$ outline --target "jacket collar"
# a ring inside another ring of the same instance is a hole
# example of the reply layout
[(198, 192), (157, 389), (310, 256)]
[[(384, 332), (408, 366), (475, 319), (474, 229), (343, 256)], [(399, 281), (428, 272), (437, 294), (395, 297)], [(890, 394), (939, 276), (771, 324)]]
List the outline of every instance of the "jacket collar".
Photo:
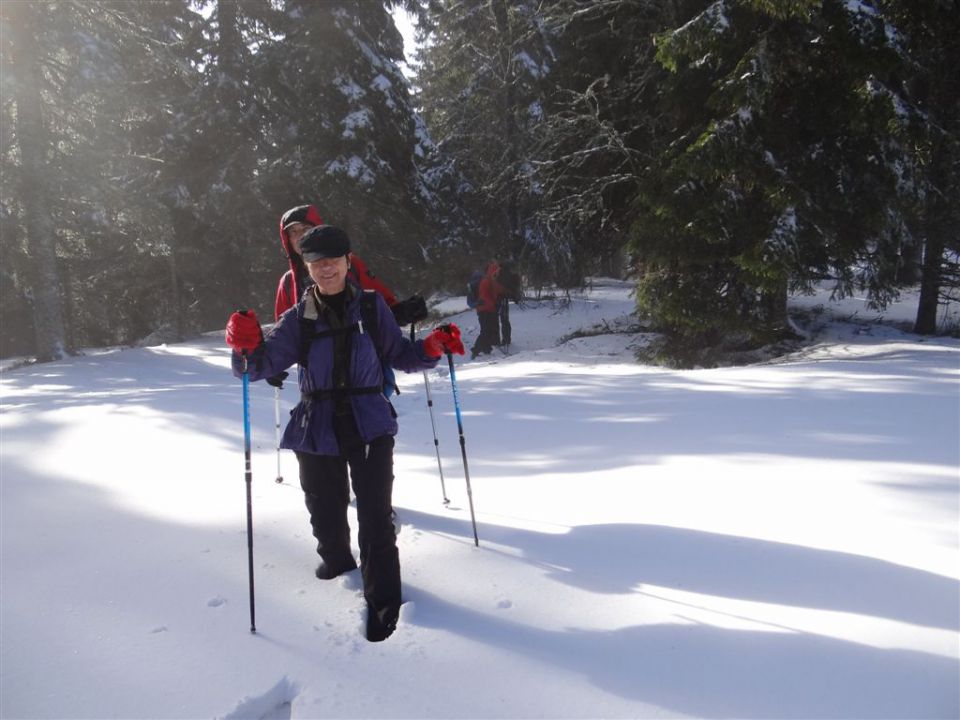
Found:
[[(320, 297), (318, 288), (314, 283), (305, 295), (303, 318), (309, 320), (318, 320), (321, 316), (321, 311), (326, 307)], [(357, 289), (354, 284), (348, 281), (345, 289), (348, 294), (347, 303), (348, 308), (353, 303), (357, 296)]]

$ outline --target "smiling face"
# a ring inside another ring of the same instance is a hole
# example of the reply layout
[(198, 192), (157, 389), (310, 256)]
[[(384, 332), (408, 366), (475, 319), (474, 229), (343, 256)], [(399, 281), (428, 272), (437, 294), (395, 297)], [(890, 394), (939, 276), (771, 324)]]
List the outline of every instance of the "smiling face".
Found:
[(323, 258), (313, 262), (307, 262), (306, 266), (310, 276), (316, 284), (320, 293), (326, 295), (333, 295), (345, 290), (347, 272), (349, 268), (347, 255), (334, 258)]

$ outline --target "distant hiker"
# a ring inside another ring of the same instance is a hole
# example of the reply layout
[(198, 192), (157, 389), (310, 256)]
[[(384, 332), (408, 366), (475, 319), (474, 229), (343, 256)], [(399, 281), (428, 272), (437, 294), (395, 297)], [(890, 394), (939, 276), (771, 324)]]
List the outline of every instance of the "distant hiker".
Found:
[[(321, 561), (314, 574), (321, 579), (331, 579), (356, 568), (347, 516), (349, 495), (348, 472), (356, 497), (361, 570), (368, 613), (366, 632), (368, 641), (384, 640), (395, 630), (402, 600), (399, 558), (394, 527), (391, 521), (394, 437), (398, 428), (392, 406), (382, 392), (382, 358), (393, 367), (409, 372), (432, 368), (444, 352), (464, 353), (459, 331), (453, 324), (439, 328), (415, 343), (404, 336), (381, 295), (363, 290), (347, 277), (351, 265), (349, 237), (342, 229), (322, 224), (313, 226), (298, 240), (298, 256), (313, 283), (304, 290), (294, 306), (283, 313), (266, 338), (253, 312), (231, 314), (226, 330), (226, 342), (232, 349), (232, 372), (240, 378), (246, 361), (250, 381), (272, 377), (300, 362), (300, 399), (283, 434), (282, 447), (296, 451), (302, 489)], [(375, 327), (363, 321), (365, 303), (375, 309)]]
[(499, 321), (499, 307), (500, 301), (506, 294), (506, 288), (499, 282), (500, 266), (496, 260), (489, 263), (483, 276), (478, 285), (476, 310), (480, 331), (478, 336), (471, 350), (471, 359), (475, 359), (478, 355), (492, 352), (493, 347), (501, 344)]
[[(312, 282), (300, 254), (299, 245), (304, 234), (312, 227), (322, 224), (321, 216), (314, 205), (300, 205), (287, 210), (282, 216), (280, 222), (280, 236), (283, 249), (291, 268), (282, 276), (278, 286), (275, 301), (275, 316), (277, 320), (286, 310), (295, 305), (305, 290)], [(402, 326), (425, 319), (427, 315), (426, 303), (421, 296), (413, 296), (404, 301), (399, 301), (389, 287), (372, 273), (365, 262), (354, 253), (350, 253), (350, 279), (363, 289), (375, 290), (382, 296), (393, 313), (398, 324)], [(384, 366), (385, 388), (388, 398), (397, 388), (392, 367)], [(276, 385), (284, 378), (270, 378), (271, 384)]]

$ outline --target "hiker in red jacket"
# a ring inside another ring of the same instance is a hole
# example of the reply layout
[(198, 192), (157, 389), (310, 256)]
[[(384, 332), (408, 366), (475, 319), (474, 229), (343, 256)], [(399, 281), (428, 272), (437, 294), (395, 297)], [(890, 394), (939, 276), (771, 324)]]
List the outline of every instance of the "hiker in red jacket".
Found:
[(479, 284), (478, 295), (478, 303), (475, 307), (480, 327), (480, 332), (471, 350), (471, 359), (475, 358), (480, 354), (488, 354), (492, 351), (493, 347), (501, 344), (499, 318), (499, 311), (501, 299), (507, 296), (507, 290), (499, 280), (500, 264), (494, 260), (488, 264), (486, 271)]

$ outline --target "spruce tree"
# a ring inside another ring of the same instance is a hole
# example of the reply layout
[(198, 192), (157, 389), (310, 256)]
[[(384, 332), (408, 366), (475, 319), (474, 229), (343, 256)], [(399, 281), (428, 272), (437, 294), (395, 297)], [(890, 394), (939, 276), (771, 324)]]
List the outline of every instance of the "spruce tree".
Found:
[[(6, 26), (3, 45), (4, 85), (13, 89), (15, 108), (13, 112), (15, 141), (20, 161), (17, 174), (18, 188), (7, 187), (9, 170), (5, 171), (4, 205), (21, 219), (23, 236), (11, 239), (25, 244), (25, 293), (32, 302), (32, 313), (35, 338), (34, 351), (40, 360), (62, 357), (67, 349), (60, 296), (61, 291), (55, 246), (54, 220), (47, 208), (55, 204), (55, 177), (48, 162), (53, 146), (49, 129), (50, 117), (45, 117), (42, 93), (45, 86), (41, 32), (51, 13), (48, 6), (35, 3), (6, 4), (0, 11), (0, 17)], [(12, 156), (8, 145), (6, 161)]]
[(161, 3), (125, 3), (121, 7), (128, 24), (140, 29), (136, 41), (127, 42), (123, 49), (128, 82), (124, 95), (127, 106), (124, 139), (128, 146), (124, 171), (118, 174), (122, 190), (128, 198), (148, 199), (150, 203), (140, 202), (137, 211), (124, 213), (120, 222), (128, 241), (123, 245), (134, 258), (128, 276), (137, 290), (136, 304), (156, 340), (179, 340), (211, 325), (200, 320), (190, 291), (204, 269), (194, 264), (192, 247), (197, 226), (187, 182), (193, 170), (191, 127), (193, 115), (204, 111), (203, 105), (193, 102), (202, 83), (200, 52), (204, 18), (194, 10), (192, 0), (171, 0)]
[(910, 179), (918, 185), (918, 200), (913, 233), (922, 247), (921, 291), (914, 331), (930, 335), (939, 330), (937, 317), (940, 304), (960, 301), (956, 291), (960, 286), (960, 234), (956, 231), (960, 223), (960, 125), (960, 75), (950, 70), (960, 63), (960, 13), (955, 2), (948, 0), (933, 0), (923, 3), (904, 3), (891, 0), (880, 4), (896, 31), (894, 46), (901, 60), (901, 83), (896, 97), (902, 118), (909, 128), (915, 171)]
[(788, 335), (786, 303), (788, 287), (809, 287), (815, 280), (829, 275), (839, 296), (861, 287), (880, 306), (895, 295), (900, 250), (909, 237), (909, 216), (915, 185), (903, 179), (911, 168), (892, 88), (896, 83), (898, 59), (885, 34), (888, 20), (865, 3), (847, 4), (831, 0), (772, 4), (758, 0), (714, 3), (682, 26), (658, 36), (658, 58), (671, 73), (664, 86), (660, 104), (676, 129), (664, 137), (642, 185), (632, 243), (646, 273), (638, 288), (640, 305), (675, 342), (674, 352), (686, 355), (687, 362), (703, 362), (703, 347), (753, 346)]
[(125, 23), (118, 3), (4, 3), (3, 78), (8, 116), (12, 118), (12, 137), (4, 143), (4, 217), (12, 232), (4, 234), (4, 255), (14, 261), (11, 278), (31, 301), (36, 344), (33, 349), (38, 358), (47, 359), (86, 344), (108, 344), (125, 334), (123, 310), (130, 307), (123, 295), (125, 277), (116, 249), (124, 239), (116, 224), (120, 215), (134, 216), (139, 198), (127, 198), (116, 184), (127, 152), (122, 139), (127, 110), (120, 96), (128, 86), (120, 45), (137, 36), (138, 28)]
[(460, 201), (483, 229), (474, 251), (475, 262), (495, 256), (518, 258), (527, 266), (544, 265), (550, 246), (535, 213), (543, 198), (536, 176), (534, 147), (545, 115), (545, 88), (553, 61), (551, 42), (537, 3), (496, 0), (473, 0), (469, 2), (440, 2), (431, 6), (429, 15), (434, 29), (420, 59), (421, 102), (427, 126), (442, 155), (451, 159), (464, 179)]
[(270, 236), (276, 222), (275, 210), (262, 194), (264, 105), (262, 97), (268, 80), (259, 70), (260, 46), (274, 42), (276, 14), (268, 0), (218, 0), (204, 3), (204, 17), (199, 27), (191, 29), (184, 48), (198, 74), (186, 94), (172, 102), (170, 136), (161, 142), (167, 168), (163, 198), (170, 212), (176, 252), (178, 294), (187, 299), (184, 320), (187, 330), (202, 330), (219, 325), (232, 309), (250, 307), (265, 315), (270, 311), (276, 279), (278, 251)]
[(549, 5), (545, 12), (556, 55), (545, 125), (539, 137), (537, 175), (544, 188), (545, 202), (540, 212), (541, 222), (557, 229), (552, 236), (585, 272), (622, 273), (626, 265), (623, 253), (629, 228), (637, 210), (634, 200), (654, 142), (663, 131), (655, 97), (665, 71), (654, 59), (653, 35), (676, 23), (679, 3), (672, 1), (615, 0), (595, 4), (578, 0), (560, 0)]
[(433, 234), (420, 190), (422, 179), (414, 159), (422, 152), (409, 84), (399, 67), (403, 57), (402, 39), (384, 3), (347, 0), (321, 3), (291, 0), (283, 4), (282, 17), (276, 28), (278, 39), (260, 50), (257, 61), (261, 71), (272, 79), (264, 88), (266, 164), (263, 170), (264, 188), (277, 219), (284, 209), (303, 203), (315, 203), (325, 221), (343, 227), (351, 236), (355, 250), (400, 294), (421, 289), (427, 275), (424, 263), (425, 246)]

